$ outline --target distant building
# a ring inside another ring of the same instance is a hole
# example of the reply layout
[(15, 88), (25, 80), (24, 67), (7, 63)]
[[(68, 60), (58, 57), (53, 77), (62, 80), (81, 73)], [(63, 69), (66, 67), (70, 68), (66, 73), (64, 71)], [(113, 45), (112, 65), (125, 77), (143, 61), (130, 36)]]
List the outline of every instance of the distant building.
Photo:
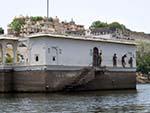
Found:
[(111, 39), (117, 39), (115, 40), (119, 39), (132, 40), (134, 39), (132, 37), (131, 39), (130, 32), (126, 31), (123, 31), (119, 29), (115, 28), (94, 28), (93, 30), (93, 28), (89, 30), (87, 34), (98, 38)]
[(19, 34), (11, 28), (11, 26), (9, 23), (7, 30), (8, 35), (11, 35), (25, 37), (32, 34), (42, 33), (45, 34), (55, 34), (66, 35), (77, 36), (86, 37), (101, 38), (106, 39), (123, 40), (137, 40), (146, 39), (150, 40), (150, 35), (142, 32), (134, 32), (127, 29), (122, 30), (114, 28), (107, 28), (109, 27), (103, 28), (90, 28), (86, 30), (84, 27), (84, 25), (80, 25), (76, 24), (74, 20), (72, 19), (70, 22), (60, 21), (58, 17), (56, 16), (55, 18), (39, 17), (40, 19), (35, 20), (33, 19), (37, 17), (22, 16), (18, 16), (20, 17), (16, 17), (13, 19), (19, 19), (23, 20), (25, 24), (24, 24), (20, 30)]
[[(42, 19), (36, 21), (32, 19), (34, 17), (27, 17), (29, 16), (23, 17), (25, 16), (18, 16), (20, 17), (15, 17), (15, 19), (20, 19), (24, 20), (25, 24), (22, 27), (19, 34), (20, 36), (24, 36), (37, 33), (46, 33), (63, 34), (84, 35), (85, 33), (85, 29), (83, 25), (79, 25), (75, 24), (76, 23), (72, 20), (69, 22), (60, 22), (59, 18), (58, 17), (52, 18), (47, 19), (46, 17), (41, 17)], [(12, 29), (10, 25), (8, 25), (8, 30), (7, 28), (8, 34), (9, 35), (15, 35), (16, 32)]]

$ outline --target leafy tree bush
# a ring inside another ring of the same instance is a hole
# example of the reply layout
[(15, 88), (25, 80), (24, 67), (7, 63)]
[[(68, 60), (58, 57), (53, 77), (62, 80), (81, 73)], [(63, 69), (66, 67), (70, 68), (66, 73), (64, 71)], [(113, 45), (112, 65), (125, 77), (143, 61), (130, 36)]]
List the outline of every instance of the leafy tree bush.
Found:
[(147, 74), (149, 71), (150, 73), (150, 48), (149, 50), (150, 46), (150, 42), (145, 42), (143, 41), (141, 42), (141, 41), (137, 43), (139, 43), (137, 53), (137, 71)]
[(21, 28), (25, 23), (24, 19), (16, 19), (16, 18), (11, 22), (10, 26), (12, 29), (13, 30), (17, 33), (15, 34), (19, 34), (21, 29)]
[(91, 26), (90, 28), (101, 28), (108, 27), (108, 24), (100, 21), (94, 21)]
[(99, 21), (94, 21), (90, 27), (91, 28), (107, 28), (105, 27), (113, 29), (118, 29), (123, 30), (127, 28), (124, 26), (124, 25), (117, 22), (114, 22), (110, 23), (110, 24)]
[(6, 61), (4, 62), (9, 63), (13, 63), (13, 57), (12, 59), (11, 55), (7, 54), (6, 59)]
[(4, 34), (4, 30), (1, 26), (0, 29), (0, 34)]
[(32, 15), (31, 20), (32, 21), (39, 21), (43, 20), (43, 17), (39, 16), (35, 16), (34, 18)]
[(113, 22), (108, 25), (109, 27), (110, 28), (114, 28), (117, 29), (115, 28), (122, 30), (126, 29), (126, 27), (124, 25), (117, 22)]

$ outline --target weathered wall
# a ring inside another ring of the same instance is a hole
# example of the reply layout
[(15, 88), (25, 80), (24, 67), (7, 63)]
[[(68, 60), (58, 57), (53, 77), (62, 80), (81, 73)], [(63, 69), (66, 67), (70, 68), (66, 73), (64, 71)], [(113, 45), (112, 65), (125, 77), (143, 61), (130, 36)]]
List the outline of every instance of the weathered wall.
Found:
[(6, 92), (13, 91), (14, 81), (13, 71), (11, 70), (5, 70), (1, 71), (0, 69), (0, 92)]
[(136, 89), (136, 76), (135, 72), (106, 72), (104, 73), (100, 72), (96, 72), (96, 79), (90, 82), (86, 85), (81, 88), (77, 89), (78, 90), (105, 90), (120, 89)]
[[(10, 72), (0, 73), (0, 92), (16, 91), (19, 92), (43, 92), (60, 91), (65, 88), (65, 86), (72, 82), (78, 71), (26, 71), (22, 72)], [(75, 90), (97, 90), (116, 89), (135, 89), (136, 87), (136, 77), (135, 72), (104, 72), (106, 73), (100, 72), (96, 72), (95, 76), (96, 78), (92, 81), (88, 83), (88, 84), (78, 88)]]
[(3, 72), (0, 72), (0, 92), (4, 92), (5, 88), (4, 90), (5, 87), (4, 84), (5, 79), (4, 81), (4, 76), (5, 76)]
[(24, 92), (28, 91), (33, 92), (40, 91), (38, 92), (43, 91), (45, 90), (45, 83), (46, 73), (43, 71), (31, 71), (33, 72), (29, 71), (24, 71), (26, 72), (16, 72), (13, 74), (14, 78), (14, 91), (26, 91)]

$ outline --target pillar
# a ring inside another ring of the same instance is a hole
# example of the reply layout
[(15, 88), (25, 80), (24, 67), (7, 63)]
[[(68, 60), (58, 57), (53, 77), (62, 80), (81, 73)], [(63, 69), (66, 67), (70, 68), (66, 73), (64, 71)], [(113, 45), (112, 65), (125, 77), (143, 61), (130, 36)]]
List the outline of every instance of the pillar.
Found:
[(6, 43), (4, 41), (2, 44), (2, 64), (5, 65), (6, 57)]
[(13, 63), (16, 64), (17, 62), (17, 43), (14, 43), (13, 46), (13, 57), (14, 55)]
[(1, 60), (0, 64), (2, 64), (2, 44), (0, 42), (0, 48)]

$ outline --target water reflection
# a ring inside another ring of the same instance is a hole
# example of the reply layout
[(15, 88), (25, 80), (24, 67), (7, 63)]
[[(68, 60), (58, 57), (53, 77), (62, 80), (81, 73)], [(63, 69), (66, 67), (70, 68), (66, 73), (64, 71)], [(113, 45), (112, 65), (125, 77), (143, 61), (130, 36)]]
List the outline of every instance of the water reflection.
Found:
[(52, 113), (50, 112), (57, 113), (130, 113), (128, 112), (135, 113), (146, 113), (150, 112), (150, 85), (138, 85), (137, 91), (133, 90), (123, 91), (108, 91), (88, 92), (79, 92), (65, 93), (67, 92), (59, 93), (39, 94), (26, 94), (28, 93), (20, 94), (0, 94), (0, 113), (10, 113), (8, 112), (15, 113)]

